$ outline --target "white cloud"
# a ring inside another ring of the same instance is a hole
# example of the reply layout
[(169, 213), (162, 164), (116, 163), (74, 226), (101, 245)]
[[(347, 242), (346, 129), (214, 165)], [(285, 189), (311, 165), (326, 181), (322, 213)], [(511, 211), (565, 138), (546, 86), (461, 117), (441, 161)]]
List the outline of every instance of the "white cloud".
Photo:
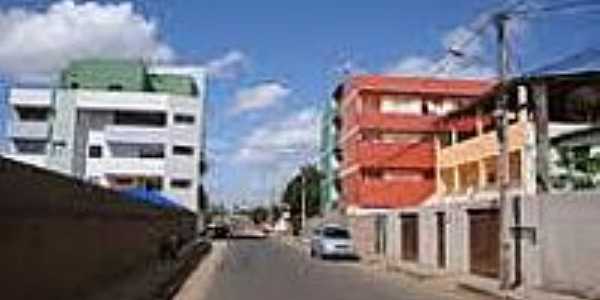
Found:
[(245, 54), (238, 50), (234, 50), (227, 53), (223, 56), (210, 61), (205, 64), (205, 68), (206, 68), (210, 76), (221, 79), (232, 79), (236, 78), (241, 71), (246, 67), (248, 59)]
[(403, 75), (451, 77), (470, 78), (490, 78), (494, 76), (494, 68), (484, 64), (479, 60), (484, 53), (484, 45), (481, 35), (470, 41), (471, 37), (474, 34), (464, 27), (458, 27), (442, 37), (441, 43), (444, 48), (461, 54), (460, 57), (449, 55), (441, 68), (437, 60), (427, 56), (411, 56), (405, 57), (396, 62), (385, 69), (385, 73), (395, 75)]
[(72, 60), (92, 57), (138, 59), (168, 61), (174, 57), (174, 51), (170, 46), (159, 41), (156, 24), (134, 11), (131, 3), (109, 4), (101, 4), (93, 2), (77, 3), (71, 0), (67, 0), (50, 5), (44, 12), (15, 8), (0, 11), (0, 71), (16, 79), (34, 79), (38, 81), (47, 79), (66, 66)]
[(262, 126), (257, 128), (241, 141), (240, 148), (233, 157), (233, 162), (244, 163), (253, 163), (266, 164), (285, 161), (300, 161), (314, 156), (317, 148), (319, 131), (318, 129), (319, 111), (313, 108), (308, 108), (295, 113), (266, 123)]
[(257, 85), (252, 87), (241, 89), (235, 93), (235, 105), (231, 112), (233, 114), (237, 114), (246, 111), (261, 109), (277, 104), (277, 102), (285, 98), (290, 95), (291, 91), (290, 89), (277, 82), (270, 82)]

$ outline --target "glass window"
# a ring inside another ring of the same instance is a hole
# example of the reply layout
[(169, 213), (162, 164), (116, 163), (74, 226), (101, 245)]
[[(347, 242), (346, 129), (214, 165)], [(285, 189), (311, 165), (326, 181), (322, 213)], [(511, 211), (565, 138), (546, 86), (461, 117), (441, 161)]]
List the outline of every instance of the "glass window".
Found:
[(147, 112), (120, 111), (116, 111), (114, 117), (114, 125), (135, 125), (152, 126), (161, 127), (166, 125), (166, 114), (161, 112)]
[(16, 110), (20, 120), (23, 121), (47, 121), (49, 113), (49, 108), (41, 107), (17, 107)]
[(18, 153), (25, 154), (45, 154), (46, 150), (47, 142), (45, 141), (23, 140), (15, 140), (14, 143), (16, 149)]
[(102, 156), (102, 148), (101, 146), (93, 145), (95, 146), (90, 146), (88, 150), (88, 154), (90, 158), (101, 158)]
[(173, 154), (176, 155), (183, 155), (192, 156), (194, 153), (194, 148), (190, 146), (174, 146), (173, 149)]
[(174, 117), (174, 122), (177, 124), (194, 124), (195, 120), (195, 116), (193, 115), (179, 114), (175, 114)]
[(330, 228), (325, 228), (323, 231), (323, 235), (328, 238), (339, 239), (348, 239), (350, 238), (350, 234), (347, 229), (340, 228), (336, 228), (328, 227)]
[(191, 185), (191, 180), (187, 179), (172, 179), (171, 182), (171, 187), (176, 188), (189, 188)]

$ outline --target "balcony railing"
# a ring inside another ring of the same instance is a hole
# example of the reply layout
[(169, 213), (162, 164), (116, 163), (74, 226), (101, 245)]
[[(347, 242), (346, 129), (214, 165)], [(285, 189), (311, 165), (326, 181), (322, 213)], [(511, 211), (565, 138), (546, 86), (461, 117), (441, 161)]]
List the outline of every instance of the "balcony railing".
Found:
[(87, 162), (87, 171), (88, 175), (111, 174), (118, 174), (137, 175), (141, 174), (147, 176), (161, 175), (165, 173), (165, 161), (162, 159), (136, 158), (104, 158), (102, 159), (89, 159)]
[(47, 139), (49, 131), (48, 132), (49, 127), (47, 122), (22, 121), (23, 122), (14, 122), (10, 124), (9, 135), (14, 138), (33, 139)]
[(358, 164), (362, 166), (375, 167), (414, 168), (432, 168), (435, 163), (435, 155), (433, 143), (429, 142), (406, 144), (382, 143), (366, 142), (362, 142), (355, 146), (347, 148), (347, 155), (348, 159), (344, 164), (349, 165)]
[(434, 184), (432, 180), (419, 180), (415, 181), (395, 180), (382, 180), (376, 181), (372, 180), (362, 181), (359, 191), (360, 199), (362, 205), (385, 207), (402, 207), (416, 205), (424, 201), (434, 193), (435, 189)]
[(166, 143), (168, 138), (168, 129), (162, 128), (122, 125), (109, 125), (105, 127), (105, 137), (107, 141), (112, 142), (141, 143)]

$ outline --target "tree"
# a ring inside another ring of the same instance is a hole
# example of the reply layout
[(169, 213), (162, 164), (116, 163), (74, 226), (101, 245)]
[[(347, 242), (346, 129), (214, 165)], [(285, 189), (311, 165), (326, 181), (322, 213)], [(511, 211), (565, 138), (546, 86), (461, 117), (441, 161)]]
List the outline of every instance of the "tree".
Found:
[(250, 215), (251, 219), (253, 220), (255, 224), (260, 224), (266, 222), (269, 217), (269, 211), (267, 208), (260, 206), (257, 207), (251, 210)]
[(287, 185), (282, 198), (282, 202), (288, 204), (290, 208), (290, 213), (293, 220), (299, 220), (301, 216), (302, 182), (302, 174), (304, 177), (304, 185), (306, 201), (306, 213), (308, 218), (318, 215), (320, 212), (320, 181), (323, 177), (322, 173), (313, 164), (300, 168), (300, 174), (296, 175)]
[(276, 222), (281, 218), (282, 214), (282, 210), (280, 206), (275, 204), (273, 204), (270, 209), (270, 214), (272, 222)]

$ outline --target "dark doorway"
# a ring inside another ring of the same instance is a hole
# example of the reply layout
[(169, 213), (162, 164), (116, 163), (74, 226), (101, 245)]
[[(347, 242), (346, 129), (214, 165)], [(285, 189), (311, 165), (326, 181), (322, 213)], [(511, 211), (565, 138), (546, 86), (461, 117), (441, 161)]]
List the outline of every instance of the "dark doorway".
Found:
[(437, 220), (437, 234), (438, 244), (437, 242), (438, 247), (437, 251), (438, 267), (441, 268), (446, 268), (446, 216), (444, 212), (439, 212), (436, 214)]
[(401, 257), (403, 260), (416, 262), (418, 261), (419, 243), (418, 220), (418, 216), (415, 214), (408, 215), (401, 215), (402, 243), (401, 247), (402, 251)]

